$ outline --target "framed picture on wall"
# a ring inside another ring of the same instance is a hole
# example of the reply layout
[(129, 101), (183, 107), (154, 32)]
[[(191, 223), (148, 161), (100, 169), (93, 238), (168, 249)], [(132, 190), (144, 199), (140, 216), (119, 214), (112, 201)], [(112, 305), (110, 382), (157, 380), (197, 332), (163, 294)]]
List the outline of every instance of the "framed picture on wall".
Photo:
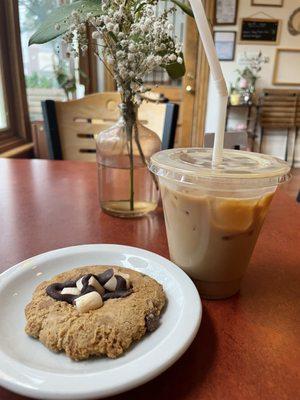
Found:
[(217, 53), (218, 57), (220, 61), (233, 61), (235, 56), (236, 38), (236, 32), (232, 31), (215, 31), (214, 34), (214, 40)]
[(283, 85), (300, 86), (300, 76), (299, 72), (300, 58), (300, 49), (298, 48), (291, 49), (287, 48), (280, 48), (276, 50), (273, 74), (273, 79), (272, 81), (273, 85)]
[(238, 0), (215, 0), (215, 7), (214, 24), (217, 25), (234, 25), (236, 24), (237, 16), (238, 4)]
[(267, 18), (269, 19), (257, 18), (242, 18), (240, 21), (239, 28), (238, 43), (250, 44), (275, 45), (279, 43), (281, 28), (281, 20), (277, 19)]
[(267, 6), (278, 7), (282, 7), (283, 5), (284, 0), (251, 0), (251, 5), (254, 6)]
[(288, 20), (288, 30), (291, 35), (296, 36), (300, 34), (300, 7), (299, 7), (293, 11)]

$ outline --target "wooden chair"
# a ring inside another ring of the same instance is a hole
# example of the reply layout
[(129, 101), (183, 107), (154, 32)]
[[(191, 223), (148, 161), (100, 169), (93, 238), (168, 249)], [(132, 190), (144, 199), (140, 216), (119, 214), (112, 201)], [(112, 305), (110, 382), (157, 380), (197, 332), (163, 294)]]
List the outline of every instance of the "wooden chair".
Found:
[[(95, 145), (94, 135), (111, 126), (116, 122), (119, 116), (118, 104), (120, 103), (120, 95), (116, 92), (108, 92), (89, 95), (81, 99), (67, 102), (48, 100), (42, 102), (46, 136), (48, 141), (49, 153), (51, 159), (81, 160), (89, 161), (95, 161), (96, 146)], [(159, 103), (143, 102), (139, 110), (139, 118), (140, 122), (157, 133), (162, 140), (162, 149), (173, 148), (178, 112), (178, 105), (171, 103)]]
[(260, 97), (259, 108), (259, 120), (261, 128), (259, 151), (261, 152), (265, 129), (283, 129), (287, 131), (287, 136), (285, 158), (287, 160), (288, 143), (291, 129), (295, 129), (296, 108), (297, 98), (297, 93), (291, 90), (271, 89), (265, 89)]
[[(248, 136), (246, 131), (231, 131), (233, 132), (227, 131), (229, 132), (225, 132), (224, 139), (224, 148), (229, 149), (243, 150), (247, 150), (248, 142)], [(215, 133), (205, 133), (204, 138), (204, 147), (212, 148), (213, 146)]]
[[(293, 153), (293, 162), (295, 158), (295, 151), (298, 135), (300, 128), (300, 90), (297, 90), (297, 101), (296, 105), (295, 122), (295, 135)], [(299, 199), (299, 203), (300, 201), (300, 190), (298, 195)]]
[(297, 93), (297, 101), (296, 105), (295, 122), (296, 128), (300, 128), (300, 90), (298, 90)]

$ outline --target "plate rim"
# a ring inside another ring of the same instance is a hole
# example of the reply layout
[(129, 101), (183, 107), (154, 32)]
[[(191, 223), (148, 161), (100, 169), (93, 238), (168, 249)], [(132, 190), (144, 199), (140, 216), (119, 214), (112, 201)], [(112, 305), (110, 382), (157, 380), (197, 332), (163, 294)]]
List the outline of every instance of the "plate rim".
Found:
[[(190, 296), (196, 301), (193, 305), (193, 320), (191, 326), (190, 332), (185, 333), (185, 337), (181, 344), (168, 352), (170, 354), (160, 364), (151, 368), (144, 373), (140, 372), (128, 382), (118, 383), (112, 388), (101, 391), (101, 387), (96, 387), (96, 385), (89, 390), (77, 388), (76, 393), (63, 388), (54, 391), (34, 388), (19, 381), (12, 375), (7, 374), (3, 366), (5, 367), (5, 361), (17, 365), (24, 367), (24, 363), (13, 360), (0, 349), (0, 385), (16, 393), (27, 396), (39, 399), (85, 399), (100, 398), (115, 395), (130, 390), (147, 382), (158, 376), (176, 362), (188, 348), (194, 339), (199, 329), (202, 317), (202, 303), (198, 292), (192, 281), (182, 269), (168, 259), (156, 253), (142, 248), (131, 246), (116, 244), (83, 244), (64, 247), (41, 253), (22, 261), (6, 270), (0, 274), (0, 293), (4, 286), (9, 283), (15, 273), (23, 274), (21, 269), (24, 264), (32, 262), (36, 263), (38, 259), (46, 257), (52, 257), (61, 254), (67, 255), (72, 253), (96, 250), (101, 251), (115, 251), (119, 254), (123, 252), (130, 252), (137, 253), (141, 252), (140, 256), (154, 258), (157, 263), (162, 262), (168, 271), (179, 283), (182, 288), (187, 285), (192, 289)], [(49, 374), (54, 377), (56, 374), (42, 371), (45, 375)], [(183, 279), (185, 285), (175, 276), (177, 275)], [(39, 371), (36, 369), (25, 366), (28, 369), (32, 371)], [(139, 358), (131, 361), (134, 364)], [(162, 344), (161, 341), (154, 349)], [(126, 367), (125, 363), (120, 369)], [(178, 329), (178, 323), (174, 329)], [(75, 378), (70, 376), (70, 380)]]

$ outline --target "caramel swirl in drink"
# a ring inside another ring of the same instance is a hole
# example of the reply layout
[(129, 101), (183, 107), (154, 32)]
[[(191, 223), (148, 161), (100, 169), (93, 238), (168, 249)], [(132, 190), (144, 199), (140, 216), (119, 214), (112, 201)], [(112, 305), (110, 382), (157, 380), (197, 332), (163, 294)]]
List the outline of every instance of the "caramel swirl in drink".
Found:
[(225, 151), (224, 163), (218, 171), (211, 168), (211, 149), (173, 149), (160, 152), (152, 157), (150, 169), (159, 176), (170, 255), (172, 261), (181, 267), (193, 279), (203, 297), (218, 299), (229, 297), (239, 290), (241, 281), (252, 254), (261, 228), (278, 183), (288, 178), (289, 167), (285, 162), (266, 155), (237, 151)]

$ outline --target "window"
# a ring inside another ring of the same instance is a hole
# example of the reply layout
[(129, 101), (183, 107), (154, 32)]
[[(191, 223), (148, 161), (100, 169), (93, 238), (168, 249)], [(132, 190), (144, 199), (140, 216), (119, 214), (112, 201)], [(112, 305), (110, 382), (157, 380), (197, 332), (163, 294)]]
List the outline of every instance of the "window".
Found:
[(28, 42), (30, 37), (35, 31), (37, 27), (49, 14), (55, 8), (61, 4), (69, 4), (70, 0), (18, 0), (20, 21), (21, 41), (28, 107), (31, 121), (42, 121), (41, 101), (48, 99), (58, 100), (62, 101), (68, 99), (74, 98), (76, 87), (75, 71), (73, 59), (67, 57), (67, 50), (60, 38), (42, 45), (33, 45), (28, 48)]
[(20, 44), (17, 3), (15, 0), (7, 1), (1, 3), (0, 23), (0, 153), (4, 152), (18, 146), (30, 141), (31, 137), (25, 94), (25, 89)]
[[(158, 68), (153, 71), (145, 77), (145, 82), (151, 85), (159, 85), (182, 86), (182, 78), (175, 80), (170, 79), (169, 74), (164, 70), (166, 69)], [(174, 35), (178, 38), (179, 42), (183, 43), (184, 39), (184, 25), (186, 18), (186, 14), (177, 6), (175, 13), (169, 16), (170, 20), (174, 27)], [(156, 7), (156, 15), (160, 15), (164, 10), (174, 5), (169, 1), (159, 2)]]
[(2, 69), (1, 62), (0, 65), (0, 132), (3, 131), (8, 128), (7, 113), (6, 106), (6, 102), (5, 98), (3, 80)]

